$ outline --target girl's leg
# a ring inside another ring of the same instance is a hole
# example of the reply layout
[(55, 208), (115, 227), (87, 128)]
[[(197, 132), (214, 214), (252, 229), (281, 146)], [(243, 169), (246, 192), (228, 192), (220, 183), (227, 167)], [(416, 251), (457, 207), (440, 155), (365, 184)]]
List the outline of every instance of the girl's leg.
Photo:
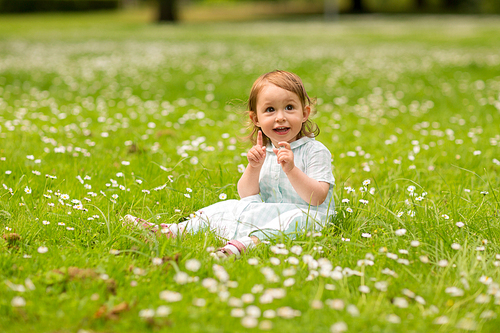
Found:
[(234, 235), (234, 231), (236, 228), (235, 217), (233, 212), (239, 200), (227, 200), (229, 201), (220, 202), (204, 208), (196, 212), (192, 218), (183, 222), (170, 224), (163, 223), (158, 226), (143, 219), (130, 215), (123, 216), (123, 223), (162, 233), (170, 237), (175, 237), (185, 232), (194, 233), (201, 231), (210, 231), (225, 239), (231, 239)]
[(298, 233), (303, 233), (310, 231), (320, 230), (322, 226), (316, 220), (299, 209), (289, 211), (282, 214), (278, 217), (268, 222), (260, 228), (254, 230), (249, 234), (261, 240), (265, 240), (278, 238), (281, 236), (286, 235), (294, 239)]
[(128, 214), (123, 217), (123, 225), (131, 225), (148, 229), (154, 228), (156, 225), (141, 218)]
[(136, 217), (131, 215), (126, 215), (123, 219), (123, 225), (132, 225), (136, 227), (143, 228), (154, 232), (163, 234), (170, 238), (174, 238), (183, 233), (185, 228), (184, 226), (179, 226), (176, 224), (167, 224), (163, 223), (159, 225), (149, 222), (141, 218)]
[(239, 202), (236, 200), (230, 200), (225, 202), (220, 202), (205, 208), (195, 213), (195, 216), (184, 222), (178, 223), (178, 226), (184, 228), (186, 232), (192, 233), (205, 232), (211, 232), (224, 239), (230, 239), (234, 237), (236, 226), (235, 222), (236, 218), (233, 212), (235, 206)]

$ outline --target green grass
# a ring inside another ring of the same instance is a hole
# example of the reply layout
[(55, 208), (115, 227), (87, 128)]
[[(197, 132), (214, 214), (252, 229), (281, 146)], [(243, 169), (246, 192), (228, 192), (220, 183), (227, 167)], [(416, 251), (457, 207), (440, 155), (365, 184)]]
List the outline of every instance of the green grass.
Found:
[[(183, 23), (175, 25), (149, 24), (147, 13), (126, 13), (21, 15), (0, 17), (0, 184), (0, 226), (5, 237), (0, 239), (0, 326), (2, 332), (141, 332), (152, 331), (199, 332), (248, 331), (269, 328), (274, 332), (328, 332), (333, 324), (344, 321), (350, 331), (397, 332), (460, 331), (468, 328), (493, 333), (498, 328), (500, 240), (499, 218), (500, 122), (500, 20), (496, 17), (343, 17), (339, 22), (325, 23), (320, 18), (307, 20), (233, 23)], [(296, 240), (276, 239), (289, 250), (299, 244), (303, 253), (275, 254), (271, 245), (262, 244), (239, 259), (216, 263), (206, 250), (224, 243), (213, 234), (196, 234), (173, 240), (121, 226), (120, 218), (128, 213), (165, 223), (180, 222), (193, 211), (219, 201), (220, 193), (237, 200), (238, 165), (246, 163), (244, 107), (252, 82), (262, 73), (278, 68), (293, 71), (302, 77), (310, 95), (318, 98), (316, 120), (322, 132), (318, 138), (331, 150), (334, 160), (336, 219), (319, 235), (299, 235)], [(172, 303), (160, 298), (160, 291), (178, 291), (183, 299)], [(146, 309), (156, 310), (163, 305), (170, 307), (169, 315), (148, 317)], [(215, 264), (227, 270), (230, 282), (217, 280)], [(286, 291), (269, 303), (262, 296), (265, 291)], [(189, 259), (197, 259), (202, 267), (194, 273), (185, 267)], [(272, 269), (278, 278), (266, 278), (261, 269)], [(183, 285), (178, 278), (185, 272), (193, 278)], [(342, 300), (343, 306), (332, 308), (332, 299)], [(315, 261), (304, 263), (303, 255), (312, 255)], [(360, 189), (367, 178), (371, 182), (366, 191)], [(332, 274), (328, 264), (345, 274)], [(298, 266), (284, 259), (298, 257)], [(153, 258), (164, 258), (161, 265), (154, 265)], [(218, 281), (210, 291), (208, 278)], [(279, 265), (270, 264), (273, 257), (281, 259)], [(369, 293), (360, 292), (359, 286), (368, 286)], [(257, 258), (257, 265), (250, 265), (249, 258)], [(398, 229), (406, 229), (405, 235), (397, 236)], [(20, 239), (7, 240), (14, 232)]]

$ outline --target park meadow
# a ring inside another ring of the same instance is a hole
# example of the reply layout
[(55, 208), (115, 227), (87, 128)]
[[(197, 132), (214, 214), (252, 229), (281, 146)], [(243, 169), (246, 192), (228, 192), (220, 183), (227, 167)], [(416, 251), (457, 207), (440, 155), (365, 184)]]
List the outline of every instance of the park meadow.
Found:
[[(320, 17), (234, 22), (183, 22), (175, 24), (153, 24), (145, 14), (103, 12), (79, 14), (35, 14), (0, 17), (0, 332), (6, 332), (331, 332), (498, 332), (500, 299), (500, 17), (493, 16), (341, 16), (339, 21), (327, 22)], [(209, 231), (173, 239), (121, 224), (126, 213), (157, 223), (179, 223), (201, 208), (223, 200), (239, 199), (236, 184), (247, 163), (246, 154), (250, 147), (245, 101), (256, 77), (275, 68), (297, 73), (316, 102), (314, 120), (322, 131), (317, 138), (332, 151), (335, 215), (322, 232), (303, 232), (266, 241), (236, 259), (217, 260), (209, 254), (226, 243)]]

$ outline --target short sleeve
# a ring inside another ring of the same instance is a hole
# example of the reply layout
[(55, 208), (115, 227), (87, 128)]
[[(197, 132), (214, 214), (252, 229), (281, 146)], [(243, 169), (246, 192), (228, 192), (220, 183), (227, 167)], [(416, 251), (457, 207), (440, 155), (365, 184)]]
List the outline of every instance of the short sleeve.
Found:
[(319, 181), (325, 182), (334, 185), (335, 181), (332, 171), (331, 154), (327, 148), (322, 144), (318, 142), (314, 142), (316, 143), (308, 152), (304, 157), (305, 158), (306, 172), (305, 172), (309, 177)]

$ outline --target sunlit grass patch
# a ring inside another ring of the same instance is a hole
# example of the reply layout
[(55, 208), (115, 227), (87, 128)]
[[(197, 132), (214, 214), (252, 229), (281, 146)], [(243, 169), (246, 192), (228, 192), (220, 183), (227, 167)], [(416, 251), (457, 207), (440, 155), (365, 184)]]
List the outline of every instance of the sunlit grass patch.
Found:
[[(467, 17), (458, 26), (456, 19), (417, 18), (326, 23), (318, 21), (158, 26), (135, 21), (105, 29), (107, 17), (98, 15), (95, 28), (78, 35), (78, 27), (90, 25), (77, 15), (65, 31), (56, 24), (37, 29), (36, 20), (10, 31), (0, 29), (0, 270), (0, 327), (7, 331), (152, 331), (235, 331), (258, 330), (285, 331), (445, 331), (468, 330), (495, 331), (498, 324), (500, 250), (498, 244), (500, 108), (499, 49), (494, 37), (500, 28), (498, 20)], [(148, 230), (124, 226), (121, 219), (128, 213), (156, 224), (181, 222), (197, 210), (219, 201), (238, 199), (236, 185), (246, 160), (244, 105), (251, 83), (260, 73), (281, 67), (299, 74), (318, 103), (315, 119), (322, 131), (318, 139), (331, 150), (336, 184), (334, 196), (336, 214), (322, 231), (278, 236), (235, 259), (218, 261), (209, 255), (225, 242), (209, 232), (169, 239)]]

